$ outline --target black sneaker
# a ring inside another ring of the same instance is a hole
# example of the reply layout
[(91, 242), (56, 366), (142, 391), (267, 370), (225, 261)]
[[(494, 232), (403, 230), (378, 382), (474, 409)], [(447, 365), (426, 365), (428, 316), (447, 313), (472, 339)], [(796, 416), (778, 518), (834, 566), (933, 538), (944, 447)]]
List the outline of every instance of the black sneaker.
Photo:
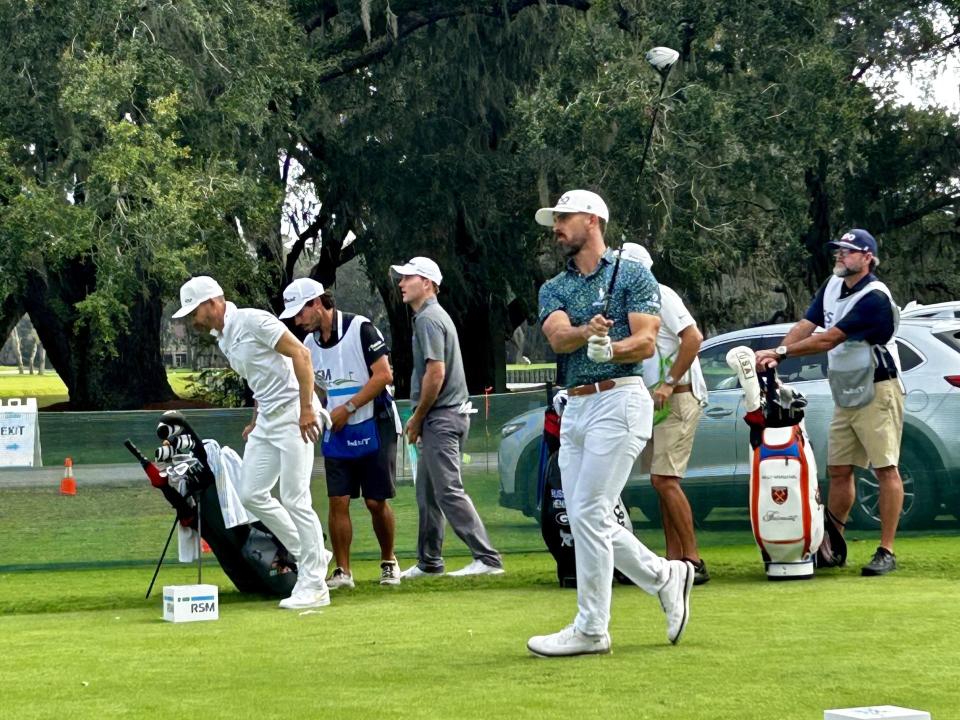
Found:
[(894, 554), (882, 547), (878, 547), (871, 561), (861, 569), (862, 576), (877, 576), (886, 574), (892, 571), (896, 570), (896, 559)]
[(711, 579), (705, 563), (702, 559), (698, 561), (689, 560), (689, 559), (684, 558), (694, 566), (694, 585), (702, 585), (706, 583)]

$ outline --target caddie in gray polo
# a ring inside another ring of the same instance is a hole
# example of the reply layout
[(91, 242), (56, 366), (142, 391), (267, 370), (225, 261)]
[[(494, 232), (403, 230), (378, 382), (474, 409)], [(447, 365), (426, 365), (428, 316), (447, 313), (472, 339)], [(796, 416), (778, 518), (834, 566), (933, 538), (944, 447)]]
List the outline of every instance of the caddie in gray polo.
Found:
[(419, 514), (418, 563), (403, 572), (404, 580), (444, 574), (442, 551), (445, 518), (475, 558), (469, 565), (449, 575), (461, 576), (503, 573), (501, 556), (492, 546), (485, 528), (470, 498), (465, 491), (460, 471), (460, 455), (469, 431), (469, 416), (471, 409), (456, 329), (448, 313), (438, 304), (436, 296), (443, 278), (438, 265), (427, 257), (415, 257), (405, 264), (391, 266), (398, 277), (403, 302), (414, 310), (413, 351), (414, 367), (411, 382), (411, 401), (414, 411), (405, 428), (408, 442), (417, 444), (420, 450), (416, 481), (416, 492)]
[[(190, 316), (194, 330), (212, 334), (232, 368), (247, 381), (254, 396), (255, 408), (252, 420), (243, 431), (245, 446), (237, 491), (244, 507), (267, 526), (298, 560), (298, 578), (291, 595), (280, 602), (281, 608), (300, 609), (328, 605), (330, 601), (325, 579), (326, 564), (321, 525), (312, 505), (310, 482), (315, 444), (324, 428), (331, 426), (329, 415), (321, 409), (313, 389), (313, 373), (309, 351), (276, 317), (262, 310), (237, 308), (234, 303), (226, 301), (221, 286), (210, 276), (198, 276), (187, 281), (180, 289), (181, 307), (172, 317), (179, 318)], [(279, 479), (280, 502), (270, 494)]]

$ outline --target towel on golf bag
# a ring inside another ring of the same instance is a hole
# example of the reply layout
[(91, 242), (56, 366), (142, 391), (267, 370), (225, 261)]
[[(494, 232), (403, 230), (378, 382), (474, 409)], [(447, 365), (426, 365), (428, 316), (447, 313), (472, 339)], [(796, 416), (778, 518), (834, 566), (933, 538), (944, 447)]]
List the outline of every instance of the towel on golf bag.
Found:
[[(256, 522), (256, 518), (248, 513), (241, 503), (234, 484), (241, 478), (241, 458), (230, 446), (222, 446), (215, 439), (204, 439), (203, 444), (206, 453), (207, 465), (215, 478), (218, 500), (225, 527), (228, 529)], [(178, 557), (180, 562), (187, 563), (195, 561), (197, 557), (198, 542), (196, 529), (190, 526), (178, 525)], [(186, 477), (177, 477), (172, 484), (181, 495), (186, 495)]]

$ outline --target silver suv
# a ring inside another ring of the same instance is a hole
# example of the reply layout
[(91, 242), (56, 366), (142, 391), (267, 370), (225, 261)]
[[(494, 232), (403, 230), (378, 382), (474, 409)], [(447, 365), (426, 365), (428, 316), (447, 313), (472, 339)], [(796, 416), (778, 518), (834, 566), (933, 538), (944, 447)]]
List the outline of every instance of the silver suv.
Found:
[[(960, 319), (903, 317), (897, 339), (907, 393), (900, 470), (904, 483), (905, 496), (901, 528), (926, 526), (943, 512), (960, 516), (960, 384)], [(726, 351), (740, 344), (758, 350), (777, 346), (792, 324), (778, 324), (730, 332), (705, 341), (699, 356), (710, 392), (709, 402), (700, 421), (684, 485), (696, 518), (704, 519), (714, 507), (746, 507), (748, 500), (749, 459), (748, 428), (743, 421), (742, 394), (736, 376), (725, 363)], [(499, 456), (501, 505), (537, 515), (536, 494), (542, 440), (543, 410), (534, 410), (515, 417), (503, 426)], [(821, 486), (826, 489), (826, 445), (833, 405), (826, 377), (826, 355), (787, 359), (779, 369), (781, 379), (802, 391), (809, 399), (805, 423), (814, 448)], [(851, 518), (858, 527), (879, 528), (878, 485), (871, 471), (857, 471), (857, 498)], [(658, 501), (639, 460), (632, 471), (624, 494), (628, 505), (640, 508), (649, 519), (658, 520)]]

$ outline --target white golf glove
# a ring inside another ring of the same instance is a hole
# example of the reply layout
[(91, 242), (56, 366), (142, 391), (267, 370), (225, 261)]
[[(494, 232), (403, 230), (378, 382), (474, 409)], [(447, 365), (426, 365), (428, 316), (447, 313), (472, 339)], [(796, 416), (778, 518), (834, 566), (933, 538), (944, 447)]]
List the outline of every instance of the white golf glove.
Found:
[(590, 360), (597, 363), (611, 362), (613, 356), (612, 342), (609, 335), (593, 335), (588, 338), (587, 355)]
[(558, 416), (562, 417), (565, 408), (568, 401), (568, 394), (566, 389), (562, 389), (555, 394), (553, 400), (553, 407)]
[(320, 427), (320, 431), (321, 435), (328, 430), (332, 428), (332, 420), (330, 414), (326, 409), (321, 407), (316, 412), (317, 418), (317, 422)]

